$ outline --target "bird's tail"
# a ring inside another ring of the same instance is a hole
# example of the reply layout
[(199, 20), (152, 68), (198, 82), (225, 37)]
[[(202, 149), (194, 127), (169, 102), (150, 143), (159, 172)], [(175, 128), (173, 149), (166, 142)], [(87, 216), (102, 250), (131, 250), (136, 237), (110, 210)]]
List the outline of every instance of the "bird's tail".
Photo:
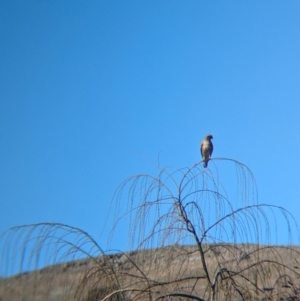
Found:
[(208, 162), (209, 161), (204, 159), (203, 162), (203, 167), (206, 168), (207, 168)]

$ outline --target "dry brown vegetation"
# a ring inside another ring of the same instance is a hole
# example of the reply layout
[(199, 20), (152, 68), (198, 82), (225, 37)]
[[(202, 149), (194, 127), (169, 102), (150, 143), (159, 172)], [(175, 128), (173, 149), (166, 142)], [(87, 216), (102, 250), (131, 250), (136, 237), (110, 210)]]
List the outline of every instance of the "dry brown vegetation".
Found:
[[(272, 237), (276, 237), (276, 227), (286, 227), (286, 236), (291, 244), (291, 235), (298, 236), (298, 230), (293, 218), (284, 208), (265, 204), (258, 204), (254, 178), (250, 170), (244, 165), (234, 160), (222, 159), (220, 163), (227, 163), (224, 181), (235, 187), (234, 194), (231, 187), (226, 191), (222, 185), (221, 168), (210, 162), (210, 169), (204, 170), (198, 163), (191, 168), (177, 170), (161, 169), (158, 176), (142, 175), (131, 177), (122, 183), (116, 193), (112, 203), (112, 208), (120, 208), (119, 203), (126, 201), (128, 205), (126, 212), (115, 211), (116, 223), (112, 230), (112, 239), (118, 231), (118, 225), (125, 220), (131, 231), (129, 236), (132, 252), (112, 254), (103, 251), (94, 239), (80, 229), (60, 224), (43, 224), (15, 227), (1, 235), (1, 270), (13, 270), (17, 265), (21, 271), (34, 267), (38, 268), (42, 262), (54, 265), (25, 274), (3, 279), (0, 283), (0, 300), (79, 300), (83, 301), (104, 300), (253, 300), (300, 300), (299, 284), (299, 272), (300, 248), (291, 245), (279, 246), (270, 245)], [(230, 166), (235, 168), (232, 176)]]
[[(200, 296), (204, 297), (208, 294), (206, 280), (206, 276), (201, 264), (196, 246), (173, 246), (164, 248), (117, 254), (95, 258), (87, 258), (51, 266), (29, 273), (20, 274), (0, 281), (0, 294), (1, 300), (50, 300), (54, 301), (59, 300), (101, 300), (113, 293), (121, 291), (125, 300), (149, 300), (148, 293), (150, 285), (152, 300), (157, 300), (161, 296), (174, 296), (172, 300), (179, 300), (175, 295)], [(250, 300), (260, 296), (256, 299), (270, 298), (276, 300), (292, 298), (298, 298), (300, 285), (299, 262), (300, 258), (299, 247), (289, 248), (285, 246), (279, 247), (262, 246), (259, 248), (255, 245), (215, 245), (205, 245), (206, 263), (211, 271), (218, 271), (222, 280), (219, 284), (217, 300)], [(261, 266), (241, 275), (246, 275), (253, 283), (249, 283), (241, 277), (236, 277), (235, 284), (237, 292), (230, 290), (230, 278), (228, 274), (237, 273), (248, 268), (257, 262), (257, 252), (260, 253)], [(120, 289), (106, 282), (114, 275), (118, 275)], [(107, 300), (119, 300), (116, 297)], [(283, 266), (278, 266), (279, 261)], [(181, 300), (188, 300), (187, 297)], [(215, 276), (212, 272), (211, 277)], [(278, 277), (281, 273), (282, 277)]]

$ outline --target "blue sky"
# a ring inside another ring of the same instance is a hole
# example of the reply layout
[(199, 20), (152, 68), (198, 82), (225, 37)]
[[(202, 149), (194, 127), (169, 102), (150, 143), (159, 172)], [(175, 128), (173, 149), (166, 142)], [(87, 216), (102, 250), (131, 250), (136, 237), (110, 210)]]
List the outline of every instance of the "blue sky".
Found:
[[(105, 248), (108, 230), (101, 234), (113, 194), (120, 182), (135, 173), (157, 173), (152, 163), (159, 159), (162, 166), (187, 167), (200, 160), (199, 145), (205, 134), (212, 133), (214, 137), (214, 157), (233, 158), (247, 165), (255, 175), (260, 203), (270, 203), (287, 208), (297, 217), (299, 209), (299, 196), (300, 144), (298, 140), (300, 125), (300, 1), (202, 1), (2, 1), (0, 5), (0, 196), (0, 232), (16, 225), (43, 222), (60, 222), (81, 228), (92, 235)], [(114, 248), (126, 249), (126, 238), (120, 233)]]

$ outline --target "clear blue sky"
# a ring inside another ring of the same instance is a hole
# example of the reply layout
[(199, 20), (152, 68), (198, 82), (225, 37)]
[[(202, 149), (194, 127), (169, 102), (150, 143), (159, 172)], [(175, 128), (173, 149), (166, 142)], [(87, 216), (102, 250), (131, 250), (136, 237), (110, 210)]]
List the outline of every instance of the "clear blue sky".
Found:
[[(1, 1), (0, 14), (0, 233), (12, 226), (40, 222), (59, 222), (79, 227), (92, 235), (105, 249), (107, 232), (100, 236), (113, 194), (119, 183), (130, 175), (149, 172), (157, 174), (150, 160), (156, 162), (159, 153), (161, 166), (171, 165), (179, 168), (192, 165), (200, 160), (199, 145), (205, 133), (213, 133), (215, 150), (213, 156), (233, 158), (249, 166), (256, 177), (260, 203), (270, 203), (285, 207), (297, 216), (299, 211), (300, 129), (300, 1), (155, 1)], [(118, 242), (114, 247), (120, 249), (126, 248), (124, 235), (120, 234)]]

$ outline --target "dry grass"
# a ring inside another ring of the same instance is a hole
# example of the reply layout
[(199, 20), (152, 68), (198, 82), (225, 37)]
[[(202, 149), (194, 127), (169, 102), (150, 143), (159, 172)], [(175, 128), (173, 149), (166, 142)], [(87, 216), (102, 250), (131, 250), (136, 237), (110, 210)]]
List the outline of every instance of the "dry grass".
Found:
[[(112, 292), (111, 285), (107, 285), (103, 272), (107, 267), (108, 263), (119, 277), (120, 284), (126, 300), (150, 300), (147, 296), (149, 285), (151, 286), (151, 294), (153, 301), (160, 296), (178, 292), (185, 294), (205, 297), (207, 288), (205, 280), (205, 274), (199, 258), (197, 246), (176, 246), (160, 249), (116, 254), (108, 256), (108, 258), (101, 257), (97, 258), (98, 265), (95, 265), (95, 259), (88, 258), (47, 267), (30, 273), (22, 274), (9, 278), (0, 280), (0, 300), (34, 300), (38, 301), (47, 300), (55, 301), (60, 300), (100, 300)], [(248, 298), (252, 300), (253, 295), (260, 296), (259, 301), (264, 297), (272, 297), (279, 300), (276, 296), (298, 297), (300, 285), (299, 273), (300, 247), (291, 248), (276, 246), (261, 246), (259, 253), (262, 264), (249, 275), (256, 284), (252, 287), (247, 285), (247, 281), (239, 280), (240, 289), (245, 291), (249, 294)], [(206, 245), (207, 263), (211, 272), (220, 271), (220, 267), (232, 273), (246, 268), (256, 262), (258, 249), (256, 245)], [(223, 292), (223, 296), (219, 296), (218, 300), (241, 300), (241, 296), (234, 296), (228, 288), (224, 279), (224, 291), (219, 289), (219, 293)], [(271, 261), (284, 263), (285, 277), (278, 278), (278, 266), (270, 264)], [(225, 292), (231, 295), (226, 296)], [(223, 275), (225, 279), (227, 273)], [(85, 281), (86, 285), (81, 284)]]

